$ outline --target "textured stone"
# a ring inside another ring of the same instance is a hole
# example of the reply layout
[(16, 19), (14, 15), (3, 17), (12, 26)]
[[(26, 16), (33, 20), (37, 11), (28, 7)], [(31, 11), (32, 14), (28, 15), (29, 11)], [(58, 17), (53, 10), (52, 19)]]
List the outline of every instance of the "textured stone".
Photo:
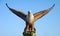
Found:
[(36, 32), (23, 32), (23, 36), (36, 36)]

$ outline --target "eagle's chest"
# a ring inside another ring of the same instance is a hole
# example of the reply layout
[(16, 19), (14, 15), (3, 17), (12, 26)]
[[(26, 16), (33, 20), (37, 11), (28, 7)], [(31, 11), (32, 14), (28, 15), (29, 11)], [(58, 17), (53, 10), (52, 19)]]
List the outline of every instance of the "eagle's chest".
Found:
[(34, 16), (32, 14), (28, 14), (30, 15), (27, 15), (27, 21), (30, 23), (34, 22)]

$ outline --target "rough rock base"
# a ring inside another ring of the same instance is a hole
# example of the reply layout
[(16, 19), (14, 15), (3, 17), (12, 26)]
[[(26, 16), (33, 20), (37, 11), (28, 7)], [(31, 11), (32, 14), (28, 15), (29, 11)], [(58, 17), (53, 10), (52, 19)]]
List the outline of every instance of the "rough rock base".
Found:
[(36, 36), (36, 32), (23, 32), (23, 36)]

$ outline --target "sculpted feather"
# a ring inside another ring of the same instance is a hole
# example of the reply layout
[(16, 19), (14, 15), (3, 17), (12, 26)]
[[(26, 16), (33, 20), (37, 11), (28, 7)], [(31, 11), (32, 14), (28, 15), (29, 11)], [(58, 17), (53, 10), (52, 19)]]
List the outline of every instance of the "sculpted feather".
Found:
[(55, 3), (53, 6), (45, 10), (41, 11), (38, 12), (34, 14), (34, 21), (35, 21), (42, 17), (52, 10), (55, 5)]

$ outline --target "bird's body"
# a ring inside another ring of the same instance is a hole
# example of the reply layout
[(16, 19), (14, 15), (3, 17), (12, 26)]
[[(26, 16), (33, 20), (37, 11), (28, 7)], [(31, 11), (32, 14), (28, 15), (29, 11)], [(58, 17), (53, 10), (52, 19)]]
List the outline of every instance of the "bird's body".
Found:
[(20, 11), (18, 11), (14, 9), (10, 8), (6, 3), (6, 5), (9, 9), (10, 10), (15, 14), (21, 18), (26, 22), (26, 26), (24, 30), (26, 32), (30, 31), (34, 31), (35, 33), (34, 23), (35, 21), (42, 17), (46, 14), (51, 10), (52, 10), (55, 4), (51, 7), (45, 10), (41, 11), (37, 12), (39, 13), (32, 14), (32, 11), (28, 11), (28, 14), (27, 15), (24, 13)]
[(26, 23), (27, 25), (25, 26), (29, 28), (25, 28), (28, 29), (24, 31), (32, 31), (30, 30), (34, 31), (34, 28), (33, 30), (31, 29), (35, 27), (33, 27), (34, 25), (34, 17), (32, 13), (32, 11), (28, 11), (28, 13), (26, 19), (27, 20)]
[(26, 21), (30, 23), (34, 22), (34, 17), (31, 11), (28, 11), (28, 14), (26, 18), (28, 20)]

